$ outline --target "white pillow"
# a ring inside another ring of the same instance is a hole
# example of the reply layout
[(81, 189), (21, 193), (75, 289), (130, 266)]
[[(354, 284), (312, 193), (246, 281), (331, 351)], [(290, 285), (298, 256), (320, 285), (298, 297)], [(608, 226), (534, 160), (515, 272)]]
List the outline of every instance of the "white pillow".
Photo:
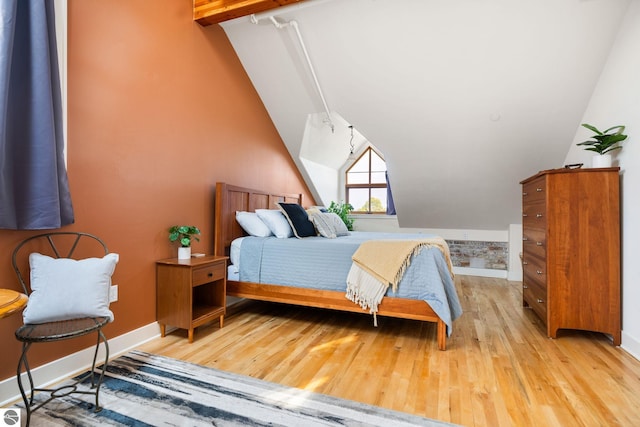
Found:
[(109, 309), (109, 294), (111, 283), (111, 278), (119, 258), (119, 254), (111, 253), (102, 258), (90, 258), (79, 260), (64, 258), (53, 258), (37, 253), (32, 253), (29, 257), (30, 269), (30, 283), (32, 292), (29, 296), (27, 306), (23, 312), (23, 319), (25, 324), (41, 323), (87, 317), (108, 317), (112, 322), (115, 316)]
[(289, 223), (283, 213), (279, 210), (257, 209), (256, 212), (258, 216), (267, 226), (277, 238), (289, 238), (293, 236), (293, 232)]
[(318, 210), (312, 212), (309, 217), (313, 223), (318, 233), (322, 236), (326, 238), (336, 238), (337, 236), (335, 227), (333, 224), (333, 218), (327, 213), (323, 213)]
[(332, 219), (334, 228), (335, 228), (337, 237), (338, 236), (343, 236), (350, 235), (350, 232), (349, 232), (347, 227), (343, 220), (337, 214), (333, 212), (329, 212), (325, 214), (327, 215)]
[(236, 214), (236, 219), (245, 232), (252, 236), (259, 237), (268, 237), (272, 235), (271, 230), (267, 226), (258, 216), (255, 212), (237, 211)]

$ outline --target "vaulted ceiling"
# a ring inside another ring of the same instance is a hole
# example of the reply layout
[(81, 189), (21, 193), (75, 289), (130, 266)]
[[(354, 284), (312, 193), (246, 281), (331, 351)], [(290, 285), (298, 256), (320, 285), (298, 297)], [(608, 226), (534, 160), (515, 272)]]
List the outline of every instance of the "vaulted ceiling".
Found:
[[(561, 167), (583, 118), (583, 114), (630, 0), (528, 0), (516, 2), (501, 0), (307, 0), (250, 18), (244, 17), (221, 23), (282, 138), (315, 195), (322, 199), (300, 156), (309, 118), (325, 112), (294, 27), (278, 28), (267, 16), (275, 16), (278, 25), (295, 20), (330, 112), (344, 119), (333, 132), (347, 147), (346, 124), (351, 124), (383, 153), (388, 165), (400, 226), (413, 227), (505, 230), (509, 224), (521, 223), (519, 181), (540, 170)], [(326, 148), (339, 157), (346, 153), (327, 143)]]

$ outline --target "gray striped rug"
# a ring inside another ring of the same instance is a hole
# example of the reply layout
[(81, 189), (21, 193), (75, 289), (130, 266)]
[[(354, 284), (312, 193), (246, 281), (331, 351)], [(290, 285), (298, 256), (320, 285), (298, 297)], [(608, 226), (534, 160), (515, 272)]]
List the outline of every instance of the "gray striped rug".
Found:
[(101, 411), (94, 414), (90, 396), (65, 397), (49, 403), (32, 414), (31, 426), (272, 426), (299, 426), (303, 427), (320, 426), (451, 426), (446, 423), (301, 390), (147, 353), (133, 351), (110, 362), (100, 393)]

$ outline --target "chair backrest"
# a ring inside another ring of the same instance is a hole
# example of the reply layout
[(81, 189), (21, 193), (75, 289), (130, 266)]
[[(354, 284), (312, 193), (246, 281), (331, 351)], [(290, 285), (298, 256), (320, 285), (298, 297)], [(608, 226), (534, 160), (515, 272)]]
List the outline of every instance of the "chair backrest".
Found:
[(14, 250), (12, 256), (12, 264), (18, 278), (26, 295), (31, 293), (30, 283), (29, 264), (28, 260), (30, 254), (35, 252), (55, 258), (64, 258), (79, 259), (91, 257), (103, 257), (109, 253), (106, 244), (99, 238), (91, 234), (80, 232), (50, 232), (32, 236), (19, 243)]

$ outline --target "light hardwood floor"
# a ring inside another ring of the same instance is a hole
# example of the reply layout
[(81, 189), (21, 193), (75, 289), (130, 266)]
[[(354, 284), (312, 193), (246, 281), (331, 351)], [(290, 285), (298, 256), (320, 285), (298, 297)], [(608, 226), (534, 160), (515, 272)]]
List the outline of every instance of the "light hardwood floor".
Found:
[(303, 389), (468, 426), (640, 426), (640, 362), (618, 347), (613, 347), (605, 335), (578, 331), (561, 331), (557, 339), (548, 339), (541, 323), (530, 310), (522, 308), (521, 282), (458, 275), (455, 281), (465, 314), (455, 322), (453, 335), (448, 339), (446, 352), (437, 350), (435, 325), (409, 320), (378, 318), (379, 328), (373, 328), (371, 316), (265, 303), (251, 302), (235, 313), (226, 317), (223, 330), (216, 323), (196, 329), (194, 344), (187, 344), (186, 331), (179, 330), (141, 346), (141, 350)]

